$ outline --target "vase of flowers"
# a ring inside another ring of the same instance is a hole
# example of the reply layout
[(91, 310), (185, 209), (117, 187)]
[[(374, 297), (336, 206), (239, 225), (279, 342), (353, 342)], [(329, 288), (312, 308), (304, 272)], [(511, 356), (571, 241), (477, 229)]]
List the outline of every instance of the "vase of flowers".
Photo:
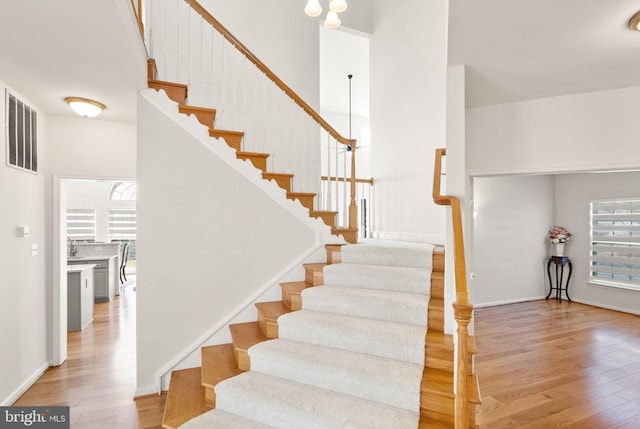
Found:
[(555, 256), (563, 256), (564, 252), (564, 245), (568, 242), (571, 235), (565, 227), (559, 226), (554, 226), (549, 232), (549, 237), (550, 243), (555, 246)]

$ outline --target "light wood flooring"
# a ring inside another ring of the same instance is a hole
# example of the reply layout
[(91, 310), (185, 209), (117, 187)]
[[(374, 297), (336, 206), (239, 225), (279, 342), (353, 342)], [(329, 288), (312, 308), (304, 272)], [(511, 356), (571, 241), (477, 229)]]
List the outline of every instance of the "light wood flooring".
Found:
[[(479, 309), (475, 319), (476, 339), (480, 353), (476, 356), (476, 367), (482, 392), (482, 404), (479, 408), (477, 421), (482, 429), (513, 428), (523, 429), (582, 428), (605, 429), (610, 428), (627, 429), (640, 428), (640, 317), (573, 303), (542, 300), (531, 302)], [(166, 395), (146, 397), (133, 402), (135, 388), (135, 295), (128, 286), (122, 295), (110, 303), (96, 304), (94, 322), (81, 333), (69, 334), (69, 359), (60, 367), (51, 369), (17, 401), (14, 405), (70, 405), (73, 428), (160, 428)]]
[(134, 401), (136, 372), (135, 353), (135, 295), (131, 280), (122, 291), (120, 296), (108, 303), (96, 303), (93, 322), (80, 332), (68, 333), (68, 357), (65, 363), (59, 367), (49, 369), (14, 405), (29, 405), (40, 406), (53, 405), (70, 406), (71, 428), (123, 428), (160, 428), (166, 395), (155, 395)]
[(482, 429), (516, 428), (521, 429), (585, 428), (602, 429), (640, 429), (640, 317), (579, 304), (552, 299), (479, 309), (475, 321), (475, 334), (479, 352), (476, 358), (476, 366), (482, 393), (482, 404), (479, 408), (477, 422)]

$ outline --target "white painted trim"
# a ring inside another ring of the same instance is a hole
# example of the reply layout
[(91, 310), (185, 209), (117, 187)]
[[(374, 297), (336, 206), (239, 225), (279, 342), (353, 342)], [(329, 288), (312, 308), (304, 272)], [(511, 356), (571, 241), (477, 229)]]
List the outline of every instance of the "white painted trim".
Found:
[(541, 300), (545, 299), (544, 295), (541, 296), (533, 297), (516, 299), (510, 300), (490, 302), (487, 303), (473, 304), (474, 308), (480, 308), (497, 306), (517, 303)]
[(625, 308), (598, 303), (592, 302), (587, 300), (577, 299), (572, 298), (572, 301), (575, 302), (595, 307), (602, 308), (606, 309), (640, 316), (640, 311), (635, 311)]
[(36, 382), (50, 367), (50, 363), (46, 362), (39, 368), (26, 380), (8, 397), (0, 403), (0, 406), (10, 406)]
[(615, 172), (632, 171), (636, 171), (640, 170), (640, 166), (636, 163), (626, 163), (621, 163), (604, 165), (600, 164), (572, 165), (546, 167), (524, 168), (510, 168), (468, 169), (466, 173), (470, 177), (504, 176), (505, 175), (538, 175), (561, 174), (584, 173)]
[[(210, 338), (223, 328), (227, 327), (230, 322), (248, 307), (252, 305), (266, 292), (275, 285), (282, 281), (285, 276), (298, 267), (317, 251), (325, 245), (316, 240), (316, 244), (282, 270), (267, 281), (243, 302), (231, 311), (213, 326), (207, 330), (188, 346), (181, 351), (158, 370), (155, 374), (155, 388), (154, 392), (159, 394), (162, 390), (162, 378), (181, 362), (199, 348)], [(149, 388), (147, 388), (137, 390), (144, 391)]]
[(433, 235), (421, 233), (408, 233), (398, 232), (376, 231), (372, 231), (372, 238), (376, 239), (391, 240), (414, 242), (433, 244), (440, 245), (444, 245), (445, 241), (445, 235)]

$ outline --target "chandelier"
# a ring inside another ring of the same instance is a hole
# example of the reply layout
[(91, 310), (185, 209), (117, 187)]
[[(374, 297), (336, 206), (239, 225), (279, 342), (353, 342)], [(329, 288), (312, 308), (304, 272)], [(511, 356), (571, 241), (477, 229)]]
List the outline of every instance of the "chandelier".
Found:
[[(329, 11), (324, 22), (324, 26), (328, 28), (336, 28), (340, 26), (341, 22), (338, 16), (338, 13), (344, 12), (348, 6), (346, 0), (329, 0)], [(311, 17), (316, 17), (322, 14), (323, 9), (318, 0), (308, 0), (308, 1), (304, 10), (307, 15)]]

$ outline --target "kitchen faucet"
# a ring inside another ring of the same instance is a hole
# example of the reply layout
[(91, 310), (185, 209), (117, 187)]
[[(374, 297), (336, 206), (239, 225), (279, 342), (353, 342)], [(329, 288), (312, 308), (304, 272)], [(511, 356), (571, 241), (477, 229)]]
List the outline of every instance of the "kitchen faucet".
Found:
[(69, 243), (69, 256), (74, 257), (72, 256), (76, 256), (78, 249), (74, 246), (73, 242), (70, 238), (66, 238)]

